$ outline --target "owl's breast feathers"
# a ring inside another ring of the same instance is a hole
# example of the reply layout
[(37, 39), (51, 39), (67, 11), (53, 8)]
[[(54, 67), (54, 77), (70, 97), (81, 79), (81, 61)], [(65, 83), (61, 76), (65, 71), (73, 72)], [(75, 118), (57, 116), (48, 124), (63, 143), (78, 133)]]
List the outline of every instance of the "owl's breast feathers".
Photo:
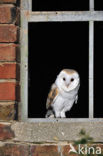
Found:
[(52, 105), (58, 95), (58, 91), (59, 93), (57, 86), (54, 84), (53, 84), (49, 93), (48, 96), (46, 104), (46, 108), (48, 109), (51, 105), (51, 103)]

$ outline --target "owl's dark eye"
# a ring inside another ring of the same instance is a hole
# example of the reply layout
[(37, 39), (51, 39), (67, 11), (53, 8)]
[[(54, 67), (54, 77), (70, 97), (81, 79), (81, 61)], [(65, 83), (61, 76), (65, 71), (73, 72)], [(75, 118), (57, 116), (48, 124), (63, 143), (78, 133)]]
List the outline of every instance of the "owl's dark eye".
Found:
[(63, 81), (66, 81), (66, 79), (67, 78), (63, 77)]
[(74, 80), (74, 78), (71, 78), (71, 82), (75, 81)]

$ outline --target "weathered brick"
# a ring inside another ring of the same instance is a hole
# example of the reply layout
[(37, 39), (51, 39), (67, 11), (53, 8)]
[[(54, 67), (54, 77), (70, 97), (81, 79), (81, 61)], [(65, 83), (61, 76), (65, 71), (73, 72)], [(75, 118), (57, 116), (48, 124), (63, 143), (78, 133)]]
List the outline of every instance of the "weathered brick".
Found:
[(15, 107), (15, 103), (13, 102), (0, 102), (0, 120), (14, 120), (15, 118), (15, 110), (16, 112)]
[[(75, 154), (77, 153), (72, 154), (74, 153), (70, 153), (69, 154), (70, 148), (71, 150), (70, 145), (66, 145), (62, 146), (62, 155), (67, 156), (76, 156), (81, 155), (83, 154), (77, 154), (79, 153)], [(103, 155), (103, 144), (87, 144), (87, 148), (88, 146), (87, 150), (89, 147), (93, 147), (95, 150), (95, 154), (92, 153), (94, 151), (91, 150), (91, 154), (90, 155), (95, 155), (96, 156), (96, 147), (100, 147), (101, 149), (101, 153), (102, 151), (101, 155)], [(76, 146), (73, 146), (77, 152), (78, 150), (78, 145), (74, 145)], [(85, 144), (81, 144), (81, 147), (85, 148)], [(85, 149), (84, 152), (85, 154)], [(90, 154), (86, 154), (88, 155)], [(82, 151), (83, 151), (83, 150), (82, 149)]]
[(0, 149), (0, 156), (30, 156), (29, 153), (29, 145), (21, 144), (16, 144), (10, 143), (12, 144), (8, 143), (9, 144), (5, 143), (7, 144), (1, 146)]
[(16, 65), (17, 67), (16, 63), (0, 63), (0, 79), (9, 79), (14, 78), (15, 80), (16, 76)]
[(0, 44), (0, 61), (16, 61), (17, 60), (16, 56), (20, 54), (19, 53), (17, 50), (17, 46), (18, 45), (14, 44), (10, 43), (12, 44)]
[(16, 3), (17, 0), (0, 0), (0, 3)]
[(0, 122), (0, 140), (4, 140), (13, 138), (14, 137), (14, 133), (11, 129), (10, 124), (1, 124)]
[(18, 31), (17, 26), (16, 26), (12, 24), (7, 25), (9, 24), (7, 24), (3, 25), (2, 23), (0, 26), (0, 42), (16, 42), (18, 39)]
[(63, 147), (63, 154), (66, 155), (67, 155), (68, 152), (69, 154), (70, 146), (71, 145), (66, 145), (64, 146)]
[[(71, 149), (70, 145), (66, 145), (62, 146), (62, 154), (66, 156), (78, 156), (78, 152), (77, 154), (75, 153), (69, 153), (70, 149)], [(78, 150), (78, 146), (74, 145), (72, 146), (74, 147), (77, 152)]]
[(9, 5), (1, 4), (0, 7), (0, 23), (11, 23), (15, 20), (16, 16), (16, 9), (13, 5)]
[(33, 145), (35, 146), (31, 146), (30, 153), (31, 151), (31, 156), (60, 156), (60, 153), (58, 151), (58, 146), (54, 145), (43, 145), (45, 146), (41, 145), (37, 145), (39, 146)]
[(35, 152), (47, 152), (52, 151), (53, 152), (57, 152), (57, 146), (53, 145), (46, 145), (42, 146), (44, 145), (39, 146), (35, 146), (35, 145), (31, 147), (31, 150)]
[(15, 63), (8, 63), (0, 62), (0, 79), (15, 79), (19, 80), (20, 76), (20, 69), (19, 64)]
[(0, 100), (15, 100), (16, 98), (16, 83), (14, 82), (0, 82)]

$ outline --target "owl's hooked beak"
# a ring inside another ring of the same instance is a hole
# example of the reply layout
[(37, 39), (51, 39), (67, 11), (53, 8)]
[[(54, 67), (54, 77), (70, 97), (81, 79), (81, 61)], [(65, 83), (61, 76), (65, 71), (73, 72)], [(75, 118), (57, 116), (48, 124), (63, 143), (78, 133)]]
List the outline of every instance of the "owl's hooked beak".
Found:
[(71, 83), (67, 84), (66, 85), (67, 89), (68, 88), (70, 84)]

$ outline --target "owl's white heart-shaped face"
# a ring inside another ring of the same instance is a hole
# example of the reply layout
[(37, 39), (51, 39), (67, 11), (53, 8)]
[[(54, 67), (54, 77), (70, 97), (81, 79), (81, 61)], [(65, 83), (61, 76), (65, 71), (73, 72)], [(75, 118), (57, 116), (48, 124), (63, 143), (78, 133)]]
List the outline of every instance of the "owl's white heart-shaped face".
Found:
[(79, 85), (80, 81), (79, 75), (77, 71), (70, 69), (66, 69), (62, 70), (58, 76), (57, 75), (56, 83), (58, 87), (66, 92), (72, 91), (74, 89)]

